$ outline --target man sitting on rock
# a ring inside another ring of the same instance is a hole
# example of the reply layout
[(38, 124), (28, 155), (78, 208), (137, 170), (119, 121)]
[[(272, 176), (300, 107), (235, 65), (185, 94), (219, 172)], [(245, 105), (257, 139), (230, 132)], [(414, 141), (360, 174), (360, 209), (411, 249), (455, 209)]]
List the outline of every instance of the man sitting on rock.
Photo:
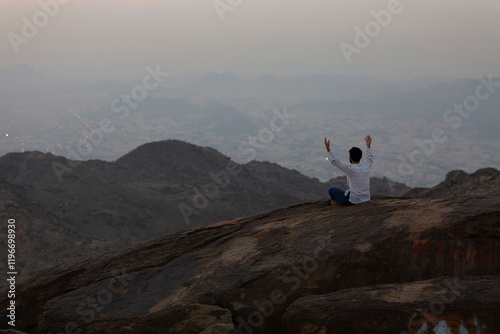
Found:
[(367, 150), (367, 155), (364, 162), (360, 163), (362, 156), (362, 150), (357, 147), (352, 147), (349, 151), (350, 156), (349, 159), (351, 164), (349, 165), (342, 163), (330, 150), (330, 141), (325, 138), (325, 145), (327, 152), (327, 159), (335, 166), (344, 172), (347, 176), (348, 190), (344, 192), (343, 190), (336, 188), (330, 188), (328, 191), (331, 198), (331, 205), (353, 205), (362, 203), (370, 200), (370, 182), (369, 173), (373, 160), (373, 156), (371, 148), (371, 138), (368, 134), (365, 139)]

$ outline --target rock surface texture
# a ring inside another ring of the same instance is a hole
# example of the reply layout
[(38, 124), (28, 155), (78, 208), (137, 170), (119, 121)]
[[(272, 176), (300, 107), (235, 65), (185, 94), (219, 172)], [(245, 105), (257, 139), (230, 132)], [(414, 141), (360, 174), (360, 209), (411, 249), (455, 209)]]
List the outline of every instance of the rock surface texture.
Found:
[[(284, 316), (285, 332), (290, 334), (299, 333), (399, 333), (403, 332), (415, 334), (430, 333), (497, 333), (500, 326), (500, 293), (498, 276), (466, 276), (462, 277), (446, 277), (410, 283), (378, 285), (360, 288), (348, 289), (324, 295), (317, 295), (300, 298), (289, 306)], [(406, 328), (405, 332), (400, 330)]]
[[(16, 303), (16, 329), (29, 333), (345, 333), (460, 333), (500, 333), (500, 244), (500, 196), (483, 196), (437, 199), (406, 199), (375, 197), (371, 202), (352, 207), (331, 207), (329, 201), (313, 201), (242, 218), (169, 234), (132, 245), (125, 249), (95, 255), (38, 272), (17, 284)], [(6, 311), (8, 300), (0, 300), (0, 328), (8, 329)]]

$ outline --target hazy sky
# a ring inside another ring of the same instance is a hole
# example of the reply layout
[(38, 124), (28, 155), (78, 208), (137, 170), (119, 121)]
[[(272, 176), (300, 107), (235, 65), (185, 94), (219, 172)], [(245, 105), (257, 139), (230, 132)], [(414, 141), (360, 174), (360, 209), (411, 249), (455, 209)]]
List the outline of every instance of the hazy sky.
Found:
[[(0, 0), (0, 65), (18, 62), (48, 64), (77, 75), (94, 75), (98, 78), (112, 78), (127, 79), (143, 75), (145, 66), (158, 64), (173, 74), (195, 74), (228, 71), (243, 77), (254, 77), (267, 73), (279, 76), (318, 73), (333, 75), (338, 73), (366, 75), (386, 79), (406, 78), (421, 75), (464, 77), (489, 74), (500, 75), (500, 41), (500, 0), (445, 0), (401, 1), (399, 14), (393, 14), (390, 22), (373, 37), (369, 45), (352, 55), (352, 62), (348, 64), (339, 45), (343, 42), (354, 45), (355, 26), (364, 30), (367, 23), (374, 20), (371, 11), (386, 9), (391, 1), (321, 0), (259, 0), (245, 1), (223, 13), (223, 22), (217, 12), (213, 0), (70, 1), (60, 5), (59, 12), (44, 25), (39, 1)], [(17, 55), (13, 50), (7, 34), (14, 33), (22, 37), (23, 16), (33, 23), (33, 15), (42, 23), (36, 36), (26, 38), (27, 44), (20, 44)], [(229, 6), (229, 0), (219, 0), (220, 6)]]

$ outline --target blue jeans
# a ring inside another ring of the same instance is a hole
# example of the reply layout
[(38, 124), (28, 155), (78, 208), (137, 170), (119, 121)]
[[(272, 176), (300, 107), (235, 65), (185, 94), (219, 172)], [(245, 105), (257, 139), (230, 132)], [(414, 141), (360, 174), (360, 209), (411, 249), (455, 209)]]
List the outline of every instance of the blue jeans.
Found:
[(334, 200), (341, 205), (355, 205), (349, 201), (350, 196), (349, 192), (347, 196), (344, 195), (345, 191), (337, 188), (329, 188), (328, 191), (330, 196), (332, 200)]

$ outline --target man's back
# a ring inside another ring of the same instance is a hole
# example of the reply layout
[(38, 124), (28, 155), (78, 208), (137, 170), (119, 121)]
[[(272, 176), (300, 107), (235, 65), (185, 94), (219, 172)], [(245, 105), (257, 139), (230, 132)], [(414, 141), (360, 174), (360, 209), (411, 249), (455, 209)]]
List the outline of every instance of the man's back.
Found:
[(367, 155), (363, 163), (347, 165), (341, 161), (330, 151), (327, 155), (328, 160), (335, 166), (341, 170), (346, 174), (350, 193), (350, 197), (349, 201), (356, 205), (370, 200), (370, 182), (369, 173), (373, 160), (373, 154), (370, 147), (367, 151)]

